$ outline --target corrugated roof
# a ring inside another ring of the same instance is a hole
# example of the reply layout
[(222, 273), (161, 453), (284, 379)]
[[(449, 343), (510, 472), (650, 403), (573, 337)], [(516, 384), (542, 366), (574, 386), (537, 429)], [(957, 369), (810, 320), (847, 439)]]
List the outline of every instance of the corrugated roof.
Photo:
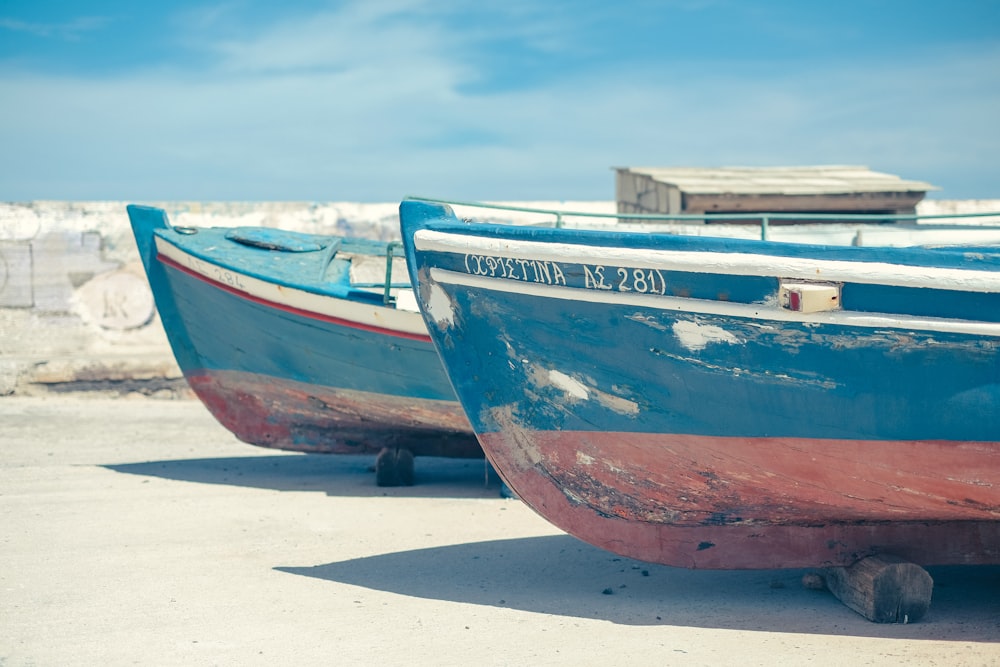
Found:
[(739, 194), (756, 195), (769, 194), (802, 195), (848, 194), (866, 192), (923, 192), (939, 189), (929, 183), (902, 179), (895, 175), (872, 171), (864, 166), (838, 166), (686, 168), (627, 167), (619, 170), (647, 175), (657, 181), (674, 185), (684, 192), (694, 194)]

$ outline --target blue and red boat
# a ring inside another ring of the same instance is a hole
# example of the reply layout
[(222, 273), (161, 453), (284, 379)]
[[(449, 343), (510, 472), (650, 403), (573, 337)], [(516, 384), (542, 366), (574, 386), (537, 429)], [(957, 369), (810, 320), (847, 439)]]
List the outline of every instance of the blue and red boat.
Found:
[(1000, 563), (1000, 247), (841, 247), (649, 233), (509, 226), (459, 220), (448, 205), (408, 199), (399, 207), (403, 240), (418, 303), (461, 403), (489, 459), (516, 494), (551, 523), (591, 544), (640, 560), (693, 568), (764, 568), (845, 566), (871, 555), (890, 554), (922, 565)]
[(413, 456), (482, 457), (482, 452), (450, 386), (417, 308), (402, 257), (393, 258), (390, 242), (308, 234), (259, 227), (205, 228), (171, 226), (163, 209), (131, 205), (128, 213), (160, 317), (176, 359), (193, 391), (220, 423), (245, 442), (276, 449), (346, 454), (376, 453), (376, 479), (381, 486), (413, 483)]

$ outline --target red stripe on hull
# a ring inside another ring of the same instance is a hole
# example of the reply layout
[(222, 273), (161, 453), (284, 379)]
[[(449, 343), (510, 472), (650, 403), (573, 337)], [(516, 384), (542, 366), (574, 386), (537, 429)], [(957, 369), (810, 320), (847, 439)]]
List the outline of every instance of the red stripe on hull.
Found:
[[(369, 325), (350, 320), (298, 308), (252, 295), (248, 293), (212, 279), (185, 266), (165, 255), (158, 255), (157, 259), (162, 263), (195, 278), (216, 288), (234, 295), (251, 302), (260, 304), (276, 310), (282, 311), (313, 319), (351, 328), (402, 338), (431, 342), (428, 334), (419, 334)], [(329, 301), (346, 300), (342, 297), (328, 296)]]
[(502, 432), (479, 434), (484, 447), (513, 490), (542, 516), (580, 539), (625, 556), (682, 567), (728, 569), (846, 565), (873, 553), (892, 553), (922, 564), (1000, 563), (1000, 487), (994, 482), (1000, 466), (1000, 448), (994, 443), (845, 441), (774, 438), (733, 438), (625, 433), (573, 432), (530, 432), (513, 425)]
[(425, 400), (335, 389), (233, 371), (204, 371), (185, 376), (194, 392), (219, 422), (244, 442), (270, 448), (298, 451), (345, 454), (376, 453), (386, 446), (407, 447), (415, 456), (439, 456), (455, 458), (481, 458), (483, 454), (463, 412), (457, 402)]

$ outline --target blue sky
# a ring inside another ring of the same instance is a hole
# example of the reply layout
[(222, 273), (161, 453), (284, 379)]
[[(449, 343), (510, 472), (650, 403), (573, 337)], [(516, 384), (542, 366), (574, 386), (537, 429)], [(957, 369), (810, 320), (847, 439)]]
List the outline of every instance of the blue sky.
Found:
[(460, 199), (519, 200), (613, 200), (615, 166), (768, 166), (856, 163), (939, 186), (935, 199), (1000, 198), (1000, 1), (812, 0), (436, 0), (136, 2), (132, 0), (0, 0), (0, 200), (282, 200), (392, 202), (408, 194)]

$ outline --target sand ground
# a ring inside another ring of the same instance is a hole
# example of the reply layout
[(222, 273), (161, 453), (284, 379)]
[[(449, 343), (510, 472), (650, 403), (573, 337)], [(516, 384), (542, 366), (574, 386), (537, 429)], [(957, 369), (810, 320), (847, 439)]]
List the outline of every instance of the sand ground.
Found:
[(1000, 665), (1000, 566), (929, 568), (936, 584), (931, 609), (919, 624), (882, 626), (868, 622), (825, 592), (801, 587), (802, 570), (715, 572), (676, 569), (624, 559), (581, 542), (557, 530), (517, 500), (503, 499), (480, 461), (418, 459), (415, 487), (387, 489), (375, 487), (371, 457), (305, 455), (262, 449), (241, 443), (214, 421), (197, 401), (66, 396), (62, 397), (0, 398), (0, 665), (518, 665)]

